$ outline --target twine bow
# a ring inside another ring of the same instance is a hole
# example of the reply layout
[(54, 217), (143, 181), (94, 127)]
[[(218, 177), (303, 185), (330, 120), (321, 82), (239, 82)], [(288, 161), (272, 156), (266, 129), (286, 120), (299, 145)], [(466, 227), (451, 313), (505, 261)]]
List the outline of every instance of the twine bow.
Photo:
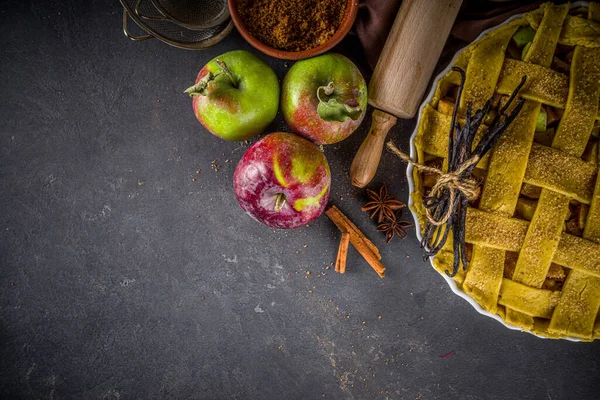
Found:
[(450, 172), (444, 172), (440, 169), (422, 164), (412, 160), (408, 155), (396, 147), (392, 141), (388, 141), (387, 146), (388, 150), (416, 168), (423, 171), (439, 175), (439, 176), (429, 195), (431, 197), (435, 197), (445, 189), (449, 191), (449, 205), (445, 214), (439, 220), (435, 220), (430, 207), (426, 207), (426, 215), (429, 222), (435, 226), (440, 226), (446, 223), (451, 216), (454, 207), (457, 200), (456, 191), (462, 193), (470, 201), (476, 200), (479, 196), (480, 192), (480, 184), (475, 178), (470, 175), (463, 176), (463, 173), (468, 170), (471, 166), (476, 165), (480, 159), (479, 155), (474, 155), (463, 163), (456, 171)]

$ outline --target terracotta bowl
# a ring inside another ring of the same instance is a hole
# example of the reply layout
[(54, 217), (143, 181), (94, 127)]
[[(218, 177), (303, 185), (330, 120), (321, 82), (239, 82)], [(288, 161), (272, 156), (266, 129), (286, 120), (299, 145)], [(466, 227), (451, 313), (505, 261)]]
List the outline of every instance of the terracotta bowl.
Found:
[(253, 36), (246, 27), (238, 12), (238, 0), (229, 0), (228, 3), (230, 14), (234, 24), (240, 33), (253, 47), (270, 56), (277, 58), (291, 60), (297, 60), (312, 57), (324, 53), (336, 45), (344, 38), (351, 28), (355, 20), (358, 9), (358, 0), (347, 0), (347, 5), (345, 13), (340, 26), (333, 36), (326, 42), (316, 47), (306, 50), (297, 52), (280, 50), (267, 45), (263, 43)]

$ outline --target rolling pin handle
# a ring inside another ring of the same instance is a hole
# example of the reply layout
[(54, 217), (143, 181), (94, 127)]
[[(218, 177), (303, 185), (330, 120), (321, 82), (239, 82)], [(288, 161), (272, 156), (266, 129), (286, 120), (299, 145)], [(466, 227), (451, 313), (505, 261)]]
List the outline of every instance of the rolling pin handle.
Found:
[(372, 122), (370, 130), (355, 156), (350, 168), (350, 174), (352, 185), (361, 188), (365, 187), (374, 177), (380, 161), (385, 140), (389, 131), (397, 123), (397, 118), (394, 116), (379, 110), (375, 110), (372, 115)]

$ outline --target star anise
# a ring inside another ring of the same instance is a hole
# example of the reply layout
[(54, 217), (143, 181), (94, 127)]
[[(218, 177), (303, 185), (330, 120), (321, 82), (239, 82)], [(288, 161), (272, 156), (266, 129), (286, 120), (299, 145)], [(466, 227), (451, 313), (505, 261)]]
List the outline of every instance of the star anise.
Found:
[(376, 229), (381, 232), (385, 233), (386, 239), (386, 244), (390, 242), (394, 236), (400, 237), (402, 239), (406, 238), (407, 234), (405, 228), (409, 227), (413, 225), (412, 223), (407, 221), (403, 221), (399, 219), (403, 211), (400, 211), (397, 216), (394, 211), (392, 218), (386, 218), (386, 220), (378, 225)]
[(380, 187), (379, 193), (369, 189), (367, 189), (367, 194), (370, 200), (360, 209), (365, 212), (370, 212), (370, 218), (374, 218), (377, 214), (377, 222), (380, 223), (386, 218), (391, 219), (395, 218), (394, 212), (405, 207), (405, 204), (400, 201), (395, 199), (395, 196), (388, 195), (387, 186), (385, 184)]

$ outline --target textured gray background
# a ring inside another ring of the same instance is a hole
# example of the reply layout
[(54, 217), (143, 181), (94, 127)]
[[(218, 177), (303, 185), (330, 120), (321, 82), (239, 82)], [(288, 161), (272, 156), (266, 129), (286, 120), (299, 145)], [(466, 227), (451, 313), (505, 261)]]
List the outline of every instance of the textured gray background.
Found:
[[(341, 276), (326, 268), (334, 263), (340, 233), (326, 217), (295, 231), (272, 231), (243, 214), (232, 193), (232, 172), (247, 145), (222, 141), (204, 131), (193, 115), (189, 98), (182, 93), (206, 61), (230, 49), (251, 49), (235, 31), (217, 47), (197, 52), (175, 49), (155, 40), (135, 44), (121, 34), (122, 9), (116, 1), (3, 1), (0, 5), (0, 263), (0, 398), (154, 399), (159, 398), (236, 399), (480, 399), (590, 399), (598, 396), (600, 345), (544, 340), (508, 329), (475, 311), (451, 291), (442, 278), (423, 260), (412, 229), (408, 239), (387, 245), (366, 214), (359, 211), (365, 192), (351, 187), (346, 171), (371, 121), (347, 141), (324, 148), (333, 173), (332, 202), (349, 215), (380, 248), (387, 271), (386, 279), (379, 279), (354, 250), (350, 251), (347, 275)], [(386, 153), (372, 188), (384, 181), (404, 201), (408, 196), (403, 164)], [(358, 42), (349, 36), (337, 50), (351, 57), (369, 78)], [(415, 122), (408, 120), (390, 134), (404, 146)], [(291, 63), (264, 57), (282, 79)], [(286, 129), (280, 115), (270, 130)]]

